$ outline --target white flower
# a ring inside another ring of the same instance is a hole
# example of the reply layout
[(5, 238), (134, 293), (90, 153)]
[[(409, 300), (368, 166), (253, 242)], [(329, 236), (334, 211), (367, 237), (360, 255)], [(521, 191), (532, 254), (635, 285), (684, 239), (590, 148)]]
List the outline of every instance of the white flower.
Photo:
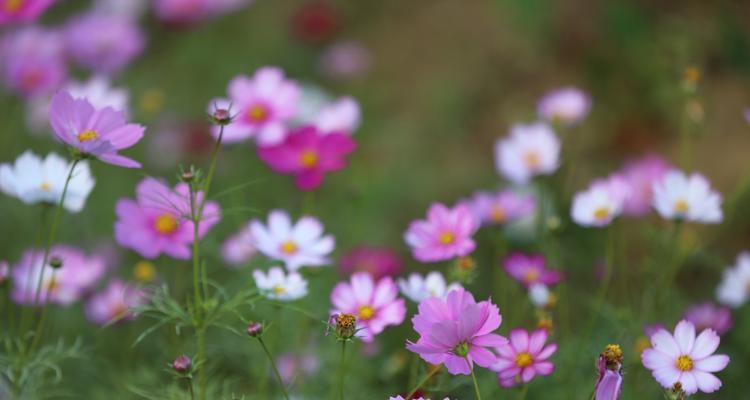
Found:
[(103, 77), (94, 77), (85, 82), (71, 82), (65, 88), (73, 98), (80, 99), (85, 99), (97, 109), (109, 107), (129, 115), (129, 94), (127, 90), (122, 88), (113, 87), (108, 79)]
[(531, 124), (516, 124), (511, 129), (510, 136), (498, 141), (495, 146), (495, 161), (498, 172), (514, 183), (525, 184), (533, 177), (537, 175), (545, 175), (553, 173), (558, 167), (560, 148), (561, 144), (551, 127), (545, 123), (538, 122)]
[[(26, 151), (16, 159), (14, 164), (0, 164), (0, 190), (7, 194), (18, 198), (23, 202), (27, 204), (46, 203), (55, 205), (59, 202), (71, 164), (55, 153), (51, 153), (43, 160), (30, 151)], [(66, 210), (75, 213), (82, 210), (88, 196), (94, 187), (95, 181), (92, 176), (87, 162), (83, 161), (78, 163), (69, 184), (63, 205)]]
[(725, 270), (722, 281), (717, 289), (717, 298), (720, 303), (736, 308), (742, 306), (750, 297), (750, 252), (743, 252), (738, 255), (736, 265)]
[(576, 123), (586, 117), (591, 106), (591, 102), (587, 94), (580, 90), (574, 87), (566, 87), (551, 91), (544, 96), (538, 103), (537, 110), (540, 117), (552, 123), (559, 122), (567, 125)]
[(400, 290), (403, 294), (414, 302), (419, 303), (428, 298), (435, 297), (443, 298), (451, 291), (462, 287), (457, 283), (452, 283), (447, 285), (443, 275), (434, 271), (429, 273), (424, 277), (419, 274), (415, 273), (410, 274), (407, 280), (402, 278), (397, 281)]
[(309, 283), (298, 273), (293, 271), (287, 275), (281, 267), (271, 267), (267, 274), (261, 270), (254, 270), (253, 275), (254, 279), (258, 288), (267, 298), (282, 301), (291, 301), (299, 299), (307, 295), (308, 291), (307, 287)]
[(586, 190), (575, 194), (571, 208), (571, 214), (573, 221), (582, 226), (591, 227), (602, 227), (608, 225), (616, 217), (620, 215), (623, 205), (623, 196), (614, 186), (604, 182), (595, 183)]
[(351, 97), (346, 96), (337, 100), (322, 107), (318, 112), (312, 122), (322, 133), (330, 133), (334, 132), (352, 134), (360, 126), (361, 113), (359, 105), (356, 100)]
[(722, 221), (721, 196), (718, 192), (712, 190), (707, 179), (701, 175), (696, 173), (689, 176), (679, 170), (671, 170), (662, 179), (654, 183), (653, 189), (654, 193), (653, 206), (661, 216), (667, 219), (678, 219), (706, 223), (718, 223)]
[(251, 221), (250, 229), (255, 240), (257, 249), (267, 257), (283, 261), (290, 270), (294, 271), (303, 266), (321, 266), (329, 264), (328, 256), (334, 249), (335, 241), (332, 235), (323, 236), (323, 226), (317, 219), (307, 216), (302, 217), (293, 226), (288, 214), (280, 210), (274, 210), (269, 214), (267, 227), (257, 220)]
[(542, 308), (547, 306), (550, 302), (551, 298), (551, 294), (548, 287), (545, 284), (537, 283), (530, 286), (528, 294), (531, 301), (536, 307)]

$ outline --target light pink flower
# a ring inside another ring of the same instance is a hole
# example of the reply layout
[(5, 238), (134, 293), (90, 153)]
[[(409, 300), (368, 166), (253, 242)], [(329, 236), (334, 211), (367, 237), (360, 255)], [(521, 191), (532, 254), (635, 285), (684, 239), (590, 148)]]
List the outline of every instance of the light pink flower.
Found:
[(359, 127), (361, 120), (361, 112), (358, 102), (352, 97), (346, 96), (325, 105), (319, 110), (313, 119), (312, 123), (320, 132), (327, 133), (342, 133), (350, 135)]
[(687, 395), (692, 395), (699, 391), (711, 393), (721, 388), (721, 381), (711, 373), (723, 370), (729, 362), (729, 357), (725, 355), (713, 355), (720, 343), (720, 339), (716, 332), (710, 329), (703, 330), (697, 337), (694, 325), (686, 320), (678, 322), (673, 335), (665, 330), (660, 330), (651, 336), (652, 347), (646, 350), (640, 355), (644, 366), (652, 371), (653, 376), (665, 389), (671, 389), (678, 381)]
[(234, 267), (240, 266), (250, 261), (257, 253), (257, 251), (250, 224), (246, 224), (245, 226), (225, 240), (222, 245), (221, 254), (225, 262)]
[(563, 277), (561, 272), (557, 270), (547, 268), (544, 255), (540, 254), (531, 254), (527, 255), (516, 251), (504, 259), (503, 264), (504, 268), (508, 274), (527, 288), (536, 283), (541, 283), (547, 286), (552, 286), (560, 282)]
[(103, 291), (92, 296), (88, 301), (86, 305), (86, 316), (90, 321), (100, 325), (105, 325), (115, 320), (129, 320), (135, 317), (133, 309), (145, 304), (145, 293), (136, 286), (127, 284), (120, 280), (116, 279), (111, 281)]
[(397, 298), (398, 292), (397, 286), (390, 277), (383, 278), (376, 282), (368, 273), (354, 273), (349, 282), (339, 282), (331, 293), (331, 301), (334, 307), (332, 314), (347, 313), (355, 315), (357, 319), (358, 336), (365, 342), (372, 342), (375, 336), (381, 333), (388, 325), (399, 325), (403, 322), (406, 312), (405, 299)]
[(496, 192), (478, 192), (466, 203), (471, 209), (474, 215), (484, 224), (497, 224), (508, 223), (533, 214), (536, 208), (536, 199), (532, 196), (519, 194), (512, 190), (503, 190)]
[(671, 167), (662, 157), (654, 154), (649, 154), (639, 159), (630, 161), (624, 165), (618, 174), (628, 185), (630, 189), (629, 194), (625, 200), (623, 208), (623, 214), (631, 216), (644, 216), (650, 212), (653, 199), (653, 184), (661, 179)]
[(188, 24), (195, 23), (224, 14), (234, 11), (252, 2), (252, 0), (152, 0), (155, 16), (165, 22), (177, 24)]
[(28, 98), (48, 95), (62, 86), (66, 81), (68, 73), (64, 55), (64, 46), (61, 33), (57, 31), (31, 26), (5, 34), (0, 41), (0, 69), (5, 86), (17, 93)]
[(56, 1), (54, 0), (3, 0), (0, 4), (0, 26), (16, 22), (31, 22), (38, 18), (41, 13), (42, 13)]
[(506, 345), (495, 347), (498, 354), (497, 361), (492, 365), (491, 369), (497, 372), (500, 385), (504, 387), (511, 387), (517, 384), (530, 382), (537, 375), (549, 375), (554, 371), (554, 365), (547, 359), (558, 349), (555, 343), (544, 346), (549, 335), (545, 329), (537, 329), (532, 334), (522, 329), (513, 329), (510, 333), (510, 341)]
[(550, 126), (542, 122), (529, 124), (517, 124), (511, 127), (509, 136), (497, 141), (495, 147), (495, 163), (498, 172), (513, 183), (520, 184), (526, 184), (536, 175), (549, 175), (555, 172), (559, 165), (559, 159), (561, 144), (559, 139)]
[(538, 102), (537, 111), (540, 117), (552, 123), (561, 123), (567, 125), (571, 125), (579, 122), (587, 116), (591, 106), (591, 101), (588, 94), (577, 88), (573, 87), (564, 87), (549, 92)]
[(135, 58), (142, 53), (145, 46), (145, 36), (138, 26), (137, 22), (125, 16), (98, 12), (90, 12), (86, 14), (74, 17), (67, 24), (65, 35), (68, 53), (80, 66), (101, 74), (112, 74), (122, 69)]
[(411, 247), (414, 258), (422, 262), (436, 262), (467, 255), (475, 249), (475, 243), (472, 237), (479, 227), (479, 223), (467, 206), (460, 204), (451, 209), (440, 203), (433, 203), (427, 213), (427, 219), (412, 221), (404, 235), (405, 242)]
[(688, 321), (694, 324), (697, 330), (712, 329), (718, 333), (716, 334), (722, 335), (729, 331), (733, 325), (731, 312), (729, 308), (718, 306), (709, 301), (703, 303), (695, 304), (687, 308), (684, 313), (683, 318)]
[(340, 80), (345, 80), (354, 79), (362, 76), (368, 72), (372, 64), (370, 51), (360, 43), (355, 41), (341, 41), (332, 45), (323, 51), (320, 58), (319, 65), (322, 73), (331, 79)]

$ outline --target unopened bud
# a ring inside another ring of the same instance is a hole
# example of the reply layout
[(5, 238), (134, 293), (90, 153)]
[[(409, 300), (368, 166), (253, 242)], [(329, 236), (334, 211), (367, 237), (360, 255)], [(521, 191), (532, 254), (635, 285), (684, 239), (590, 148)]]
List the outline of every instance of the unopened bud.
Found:
[(183, 374), (190, 372), (192, 368), (192, 362), (190, 358), (186, 355), (180, 355), (173, 361), (172, 366), (173, 370), (178, 373)]
[(249, 336), (254, 337), (258, 337), (263, 333), (263, 329), (264, 329), (262, 324), (258, 322), (250, 322), (247, 327), (246, 331)]
[(187, 183), (192, 182), (195, 178), (195, 174), (191, 171), (183, 171), (180, 176), (181, 180)]
[(58, 269), (62, 267), (63, 265), (63, 261), (61, 258), (57, 257), (52, 257), (49, 263), (49, 265), (54, 269)]

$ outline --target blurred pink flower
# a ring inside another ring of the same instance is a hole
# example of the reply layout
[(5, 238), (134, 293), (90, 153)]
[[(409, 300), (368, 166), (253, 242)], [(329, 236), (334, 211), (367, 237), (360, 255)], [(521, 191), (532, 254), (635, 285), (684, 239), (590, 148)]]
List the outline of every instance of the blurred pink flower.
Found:
[[(117, 244), (135, 251), (144, 257), (153, 259), (164, 253), (176, 259), (190, 259), (190, 246), (194, 239), (194, 226), (190, 218), (190, 197), (188, 184), (178, 183), (173, 190), (157, 179), (146, 177), (136, 186), (136, 200), (120, 199), (116, 204), (116, 212), (118, 219), (114, 226)], [(220, 206), (215, 202), (209, 201), (204, 205), (203, 218), (199, 226), (199, 235), (201, 239), (220, 219)], [(199, 191), (195, 201), (197, 207), (203, 200), (203, 193)]]
[(629, 193), (625, 200), (623, 208), (623, 214), (631, 216), (644, 216), (650, 212), (653, 199), (653, 184), (661, 179), (671, 167), (662, 157), (654, 154), (649, 154), (639, 159), (630, 161), (624, 165), (618, 174), (626, 182), (630, 189)]
[(145, 127), (137, 124), (128, 124), (123, 113), (108, 107), (97, 109), (84, 99), (75, 99), (67, 92), (62, 91), (57, 93), (53, 98), (50, 108), (50, 120), (55, 136), (85, 157), (94, 157), (107, 163), (128, 168), (140, 168), (140, 163), (118, 154), (119, 150), (134, 146), (143, 136)]
[(67, 24), (65, 35), (68, 52), (73, 59), (81, 66), (102, 74), (112, 74), (121, 70), (135, 58), (142, 53), (145, 46), (145, 36), (138, 26), (137, 22), (125, 16), (95, 12), (91, 12), (86, 14), (74, 17)]
[(165, 22), (179, 24), (188, 24), (195, 23), (227, 13), (231, 12), (247, 5), (253, 0), (153, 0), (153, 6), (156, 17)]
[(649, 324), (645, 325), (643, 328), (645, 335), (650, 338), (652, 336), (658, 331), (666, 329), (664, 325), (659, 322), (655, 322), (657, 323)]
[[(228, 98), (218, 98), (211, 101), (208, 106), (209, 114), (216, 108), (229, 109), (234, 118), (230, 124), (224, 127), (223, 142), (234, 143), (256, 137), (259, 145), (264, 146), (275, 145), (283, 141), (287, 132), (287, 123), (296, 115), (301, 89), (296, 82), (285, 78), (284, 72), (280, 69), (275, 67), (264, 67), (258, 69), (252, 77), (240, 75), (232, 79), (228, 86)], [(212, 132), (214, 137), (218, 137), (220, 127), (216, 126)]]
[(30, 22), (36, 19), (49, 7), (56, 1), (54, 0), (4, 0), (0, 5), (0, 26), (16, 22)]
[(370, 51), (361, 43), (356, 41), (342, 41), (334, 44), (329, 47), (321, 54), (319, 62), (319, 67), (323, 75), (331, 79), (340, 80), (345, 80), (354, 79), (367, 73), (370, 69), (372, 64)]
[(475, 243), (472, 237), (479, 227), (479, 222), (472, 214), (467, 206), (460, 204), (449, 210), (445, 205), (438, 203), (433, 203), (428, 210), (426, 220), (412, 221), (404, 235), (405, 242), (411, 247), (414, 258), (422, 262), (436, 262), (467, 255), (475, 249)]
[(552, 286), (560, 282), (563, 277), (561, 272), (553, 269), (547, 269), (544, 255), (540, 254), (531, 254), (527, 255), (516, 251), (504, 259), (503, 264), (504, 268), (508, 274), (527, 288), (536, 283), (541, 283), (547, 286)]
[(110, 281), (104, 290), (92, 296), (88, 301), (86, 305), (86, 316), (90, 321), (100, 325), (105, 325), (115, 320), (129, 320), (135, 317), (133, 309), (144, 304), (146, 300), (145, 293), (136, 286), (127, 284), (118, 279)]
[(683, 318), (695, 325), (696, 329), (701, 331), (705, 329), (713, 329), (718, 335), (722, 335), (730, 330), (733, 324), (730, 308), (724, 307), (720, 307), (711, 302), (706, 302), (693, 305), (686, 309)]
[(692, 395), (699, 391), (711, 393), (721, 388), (721, 381), (711, 373), (722, 371), (729, 362), (729, 357), (725, 355), (713, 355), (720, 343), (720, 339), (716, 332), (710, 329), (703, 330), (696, 338), (695, 326), (690, 322), (683, 320), (678, 323), (674, 331), (674, 335), (663, 329), (651, 336), (652, 347), (643, 351), (641, 358), (644, 366), (652, 371), (653, 378), (666, 389), (670, 389), (679, 382), (686, 395)]
[(320, 362), (316, 356), (309, 354), (300, 354), (297, 352), (289, 352), (279, 356), (277, 362), (278, 369), (285, 384), (289, 385), (294, 381), (300, 378), (313, 376), (320, 369)]
[(68, 72), (64, 56), (64, 47), (62, 35), (58, 31), (31, 26), (5, 34), (0, 41), (0, 69), (6, 87), (23, 96), (32, 97), (52, 93), (64, 84), (68, 76)]
[(385, 277), (376, 282), (368, 273), (358, 272), (351, 276), (350, 282), (341, 282), (336, 285), (331, 294), (331, 301), (334, 307), (332, 314), (349, 313), (357, 317), (357, 326), (359, 330), (356, 335), (366, 342), (372, 342), (375, 336), (381, 333), (388, 325), (399, 325), (403, 322), (406, 312), (405, 299), (397, 298), (398, 290), (391, 277)]
[(495, 347), (499, 357), (491, 367), (497, 374), (500, 385), (504, 387), (511, 387), (521, 383), (528, 383), (537, 375), (549, 375), (554, 371), (554, 365), (547, 359), (558, 349), (555, 343), (544, 346), (549, 335), (545, 329), (537, 329), (531, 335), (524, 329), (514, 329), (510, 331), (509, 343)]
[(255, 246), (255, 242), (250, 225), (248, 223), (238, 231), (226, 239), (223, 244), (221, 251), (222, 257), (226, 263), (232, 266), (240, 266), (248, 262), (257, 254), (257, 250)]
[(305, 191), (313, 190), (322, 184), (325, 173), (341, 170), (346, 166), (345, 157), (356, 148), (356, 142), (347, 135), (340, 133), (323, 134), (312, 126), (304, 126), (291, 131), (282, 142), (276, 145), (258, 147), (258, 156), (275, 171), (284, 174), (294, 175), (296, 184), (299, 189)]
[(507, 344), (507, 339), (493, 332), (501, 326), (502, 318), (497, 307), (488, 300), (477, 303), (469, 292), (459, 288), (448, 293), (447, 298), (431, 297), (421, 302), (418, 308), (419, 312), (412, 319), (413, 327), (421, 336), (415, 344), (407, 340), (407, 349), (418, 354), (422, 359), (431, 364), (445, 364), (449, 373), (467, 375), (471, 373), (474, 363), (485, 368), (491, 367), (498, 359), (487, 347), (499, 347)]
[(7, 280), (9, 276), (10, 269), (9, 268), (9, 264), (8, 262), (4, 260), (0, 260), (0, 285), (4, 284)]
[(512, 126), (508, 137), (498, 140), (495, 145), (495, 163), (498, 172), (513, 183), (520, 184), (526, 184), (536, 175), (549, 175), (558, 170), (561, 142), (550, 126), (542, 122), (529, 124), (516, 124)]
[(341, 256), (340, 263), (342, 272), (349, 274), (356, 272), (367, 272), (377, 280), (386, 276), (396, 276), (403, 270), (403, 263), (399, 256), (393, 250), (386, 248), (362, 245), (348, 250)]
[(477, 192), (467, 203), (478, 220), (485, 224), (494, 224), (509, 223), (521, 218), (528, 216), (534, 213), (536, 208), (536, 201), (534, 197), (530, 195), (521, 195), (510, 189), (494, 192)]
[(615, 218), (621, 214), (628, 188), (620, 178), (614, 177), (606, 180), (594, 181), (588, 189), (575, 193), (571, 207), (571, 216), (574, 222), (585, 227), (595, 227), (600, 228), (609, 225)]
[(653, 206), (662, 217), (666, 219), (683, 220), (704, 223), (719, 223), (724, 219), (721, 207), (722, 199), (721, 194), (711, 188), (709, 181), (703, 175), (696, 173), (688, 175), (678, 170), (671, 170), (665, 174), (663, 178), (655, 182), (653, 186), (654, 195)]
[(571, 125), (579, 122), (587, 116), (591, 106), (591, 101), (588, 94), (577, 88), (573, 87), (564, 87), (548, 92), (539, 102), (537, 106), (537, 111), (540, 117), (551, 123), (559, 123), (567, 125)]
[(345, 96), (325, 105), (318, 110), (316, 115), (313, 119), (312, 124), (321, 132), (325, 134), (330, 133), (340, 133), (352, 135), (359, 126), (361, 121), (361, 111), (358, 103), (353, 97)]
[(66, 245), (56, 245), (51, 248), (49, 260), (59, 259), (62, 263), (59, 269), (53, 269), (48, 261), (47, 267), (42, 268), (44, 251), (31, 249), (26, 251), (19, 262), (13, 266), (12, 273), (13, 290), (11, 295), (15, 303), (29, 305), (34, 304), (37, 286), (41, 275), (41, 288), (39, 298), (41, 304), (48, 302), (67, 306), (79, 300), (94, 286), (103, 275), (106, 269), (106, 262), (104, 258), (98, 255), (87, 256), (83, 251)]

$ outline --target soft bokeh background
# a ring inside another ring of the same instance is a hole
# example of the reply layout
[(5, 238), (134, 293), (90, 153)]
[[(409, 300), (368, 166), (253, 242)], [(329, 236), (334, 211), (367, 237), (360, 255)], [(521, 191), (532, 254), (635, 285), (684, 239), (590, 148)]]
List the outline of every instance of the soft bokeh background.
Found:
[[(241, 11), (190, 27), (167, 26), (147, 16), (142, 22), (148, 33), (148, 50), (115, 81), (131, 91), (133, 119), (148, 126), (147, 138), (126, 154), (145, 163), (139, 172), (94, 163), (97, 185), (83, 214), (64, 214), (60, 240), (92, 250), (111, 242), (115, 200), (134, 195), (134, 186), (145, 174), (175, 180), (179, 165), (206, 164), (211, 145), (204, 111), (210, 98), (223, 95), (229, 79), (268, 64), (282, 67), (291, 77), (336, 95), (351, 94), (363, 108), (363, 126), (355, 133), (359, 146), (345, 171), (328, 176), (323, 186), (306, 200), (287, 177), (274, 174), (259, 161), (251, 144), (226, 145), (219, 161), (216, 192), (248, 182), (247, 187), (221, 199), (223, 208), (253, 208), (228, 214), (207, 239), (210, 276), (232, 289), (252, 284), (248, 268), (233, 271), (223, 266), (217, 252), (222, 239), (253, 217), (265, 216), (269, 209), (283, 208), (299, 216), (304, 211), (318, 216), (336, 237), (339, 251), (362, 243), (391, 246), (403, 254), (410, 270), (427, 271), (410, 257), (401, 236), (409, 221), (422, 215), (432, 201), (451, 203), (478, 190), (499, 187), (502, 183), (494, 168), (491, 146), (514, 122), (535, 120), (535, 101), (549, 89), (572, 84), (591, 93), (594, 108), (585, 122), (563, 135), (564, 152), (575, 155), (570, 177), (553, 180), (562, 200), (557, 209), (563, 221), (552, 260), (569, 275), (559, 297), (560, 325), (553, 338), (559, 345), (556, 373), (531, 383), (529, 399), (588, 399), (595, 382), (594, 360), (606, 343), (620, 343), (626, 352), (625, 399), (658, 397), (658, 385), (641, 365), (634, 346), (644, 323), (661, 321), (672, 327), (688, 303), (711, 299), (721, 272), (750, 241), (750, 196), (745, 192), (750, 182), (750, 130), (742, 109), (750, 104), (750, 5), (737, 1), (577, 1), (557, 2), (548, 0), (321, 2), (259, 0)], [(605, 252), (601, 232), (576, 228), (567, 223), (568, 197), (595, 177), (610, 173), (626, 159), (650, 152), (662, 153), (674, 164), (705, 173), (725, 198), (726, 222), (720, 226), (688, 227), (682, 240), (693, 251), (679, 277), (679, 288), (670, 288), (670, 301), (658, 307), (646, 307), (640, 297), (649, 275), (640, 272), (656, 267), (666, 226), (657, 217), (623, 222), (618, 247), (621, 255), (611, 300), (592, 332), (587, 329), (595, 286), (592, 271)], [(85, 322), (80, 306), (53, 310), (53, 331), (67, 338), (83, 337), (88, 358), (67, 364), (61, 390), (78, 398), (142, 398), (134, 393), (158, 393), (167, 384), (178, 387), (163, 369), (177, 354), (194, 352), (190, 335), (178, 337), (165, 329), (131, 350), (132, 339), (150, 323), (146, 321), (100, 329)], [(337, 347), (322, 335), (322, 325), (293, 312), (265, 306), (252, 311), (255, 318), (275, 321), (268, 339), (275, 354), (308, 352), (320, 359), (318, 376), (295, 382), (292, 391), (308, 398), (326, 398), (337, 367)], [(212, 331), (209, 341), (212, 383), (222, 399), (235, 394), (264, 400), (276, 396), (261, 349), (245, 338)], [(350, 399), (380, 399), (408, 389), (412, 356), (402, 348), (405, 338), (416, 339), (409, 322), (382, 335), (373, 356), (353, 355), (347, 385)], [(524, 293), (498, 269), (489, 234), (481, 233), (477, 259), (484, 277), (468, 287), (479, 297), (493, 296), (504, 316), (503, 335), (513, 326), (533, 327), (537, 321)], [(0, 110), (0, 160), (8, 162), (30, 147), (37, 153), (63, 149), (46, 134), (34, 137), (25, 126), (23, 102), (3, 91)], [(735, 313), (736, 327), (722, 339), (722, 351), (733, 357), (728, 369), (718, 375), (725, 385), (717, 395), (696, 398), (743, 398), (747, 392), (744, 380), (750, 364), (750, 312), (745, 308)], [(14, 262), (34, 240), (38, 211), (4, 195), (0, 199), (0, 255)], [(369, 51), (370, 67), (350, 79), (333, 78), (320, 67), (320, 56), (332, 45), (351, 39)], [(327, 296), (338, 276), (330, 271), (310, 271), (312, 293), (300, 306), (324, 317), (329, 305)], [(189, 284), (189, 264), (163, 258), (155, 261), (159, 276), (178, 292)], [(51, 25), (88, 6), (88, 2), (71, 0), (52, 9), (42, 20)], [(436, 393), (471, 398), (468, 380), (441, 378)], [(132, 266), (141, 259), (132, 252), (120, 250), (112, 274), (132, 278)], [(479, 376), (487, 398), (506, 398), (517, 393), (498, 389), (492, 374), (484, 370)], [(312, 11), (330, 16), (333, 26), (300, 26), (300, 16)], [(698, 96), (686, 98), (683, 88), (687, 68), (699, 70)], [(515, 243), (519, 249), (541, 250), (535, 243)], [(685, 131), (692, 146), (681, 155)], [(167, 127), (177, 134), (168, 138)]]

